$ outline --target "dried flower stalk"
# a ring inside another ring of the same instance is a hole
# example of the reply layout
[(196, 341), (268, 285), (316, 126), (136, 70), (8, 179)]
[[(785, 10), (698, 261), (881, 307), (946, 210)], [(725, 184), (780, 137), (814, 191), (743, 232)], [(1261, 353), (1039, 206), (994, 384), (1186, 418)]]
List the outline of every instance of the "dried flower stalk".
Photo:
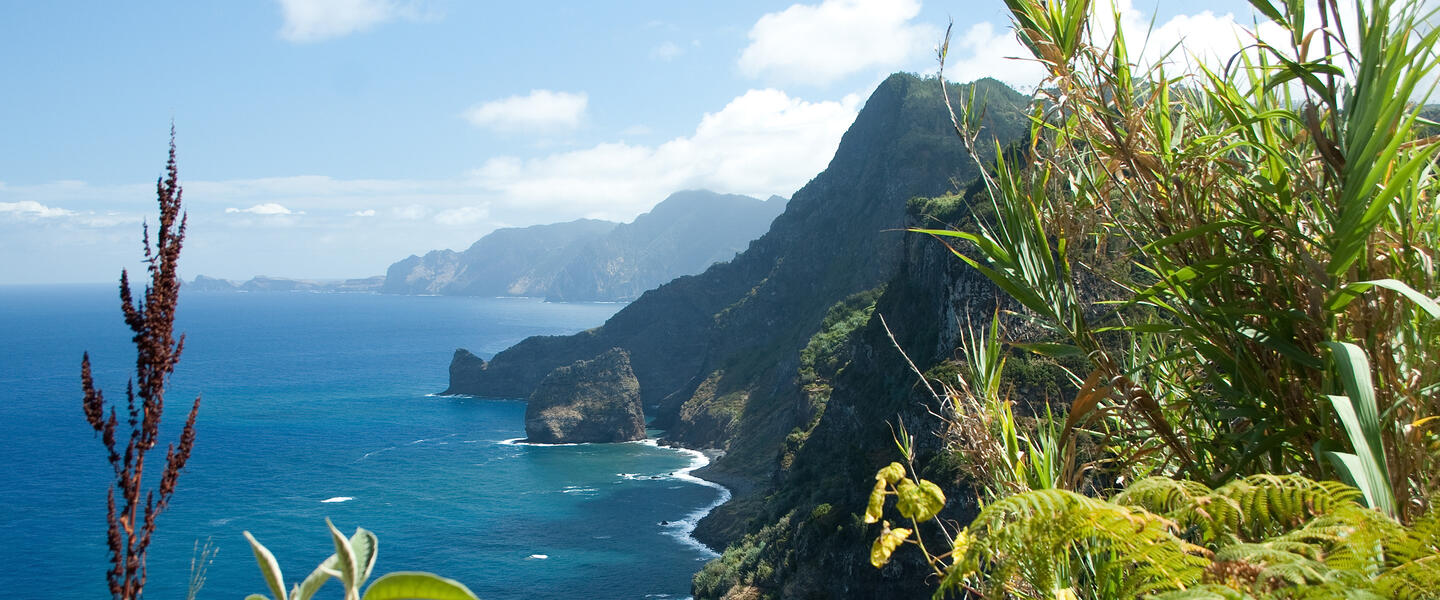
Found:
[(194, 426), (201, 398), (196, 396), (178, 441), (168, 446), (158, 489), (144, 490), (143, 481), (146, 453), (156, 446), (164, 404), (165, 385), (181, 355), (185, 337), (174, 338), (174, 320), (180, 283), (177, 274), (177, 264), (186, 228), (186, 216), (182, 214), (173, 125), (165, 176), (157, 181), (159, 222), (153, 247), (147, 223), (143, 230), (145, 261), (150, 280), (140, 301), (132, 297), (127, 271), (122, 270), (119, 289), (124, 320), (132, 332), (137, 353), (135, 378), (127, 382), (126, 403), (130, 433), (123, 447), (117, 444), (116, 432), (119, 422), (113, 403), (110, 407), (107, 419), (102, 391), (94, 385), (88, 352), (82, 358), (83, 409), (87, 422), (100, 434), (116, 479), (107, 497), (108, 542), (111, 566), (106, 575), (112, 598), (128, 600), (139, 598), (146, 581), (146, 558), (157, 515), (167, 507), (181, 470), (189, 458), (195, 438)]

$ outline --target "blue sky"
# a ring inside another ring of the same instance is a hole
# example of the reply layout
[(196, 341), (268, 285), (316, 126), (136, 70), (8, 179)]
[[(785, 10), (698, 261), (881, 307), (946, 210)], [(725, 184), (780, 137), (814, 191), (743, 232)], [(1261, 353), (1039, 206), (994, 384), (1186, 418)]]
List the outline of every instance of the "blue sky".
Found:
[[(243, 279), (255, 275), (331, 278), (379, 275), (392, 261), (437, 248), (463, 248), (493, 229), (589, 217), (627, 221), (679, 189), (703, 187), (723, 192), (788, 196), (824, 168), (840, 137), (874, 86), (892, 71), (933, 72), (933, 48), (951, 17), (957, 33), (948, 74), (959, 81), (989, 75), (1022, 87), (1039, 81), (1035, 66), (1006, 59), (1018, 53), (1000, 0), (942, 2), (907, 0), (810, 0), (806, 2), (473, 2), (457, 0), (298, 0), (239, 2), (36, 2), (5, 0), (0, 27), (0, 283), (106, 282), (139, 263), (139, 223), (154, 210), (153, 184), (163, 165), (169, 125), (174, 120), (190, 227), (181, 273)], [(1201, 48), (1234, 44), (1233, 22), (1252, 23), (1243, 1), (1188, 2), (1117, 0), (1128, 21), (1143, 29), (1155, 18), (1157, 47), (1182, 38)]]

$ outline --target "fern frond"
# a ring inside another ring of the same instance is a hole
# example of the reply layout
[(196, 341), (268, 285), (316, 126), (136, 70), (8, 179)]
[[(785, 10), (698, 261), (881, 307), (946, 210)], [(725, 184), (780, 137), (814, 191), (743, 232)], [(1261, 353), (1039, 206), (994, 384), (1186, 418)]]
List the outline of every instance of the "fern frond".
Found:
[(1257, 474), (1232, 481), (1216, 489), (1212, 495), (1232, 499), (1240, 508), (1240, 520), (1238, 528), (1229, 532), (1241, 540), (1254, 541), (1281, 534), (1300, 527), (1312, 518), (1329, 513), (1340, 506), (1354, 505), (1360, 494), (1353, 488), (1335, 481), (1316, 481), (1296, 475)]
[(1083, 587), (1081, 562), (1087, 561), (1096, 580), (1119, 582), (1121, 596), (1134, 597), (1182, 588), (1197, 582), (1208, 560), (1200, 555), (1208, 552), (1173, 535), (1174, 522), (1144, 510), (1132, 508), (1062, 490), (1033, 490), (1004, 498), (984, 508), (968, 530), (976, 540), (959, 560), (965, 573), (985, 572), (989, 580), (1003, 583), (1016, 578), (1039, 590), (1052, 589), (1066, 580)]
[(1192, 506), (1197, 498), (1211, 494), (1212, 490), (1203, 484), (1195, 481), (1173, 479), (1166, 477), (1150, 477), (1134, 482), (1110, 500), (1116, 504), (1141, 508), (1155, 514), (1169, 514), (1188, 506)]
[(1431, 600), (1440, 598), (1440, 553), (1409, 561), (1385, 572), (1375, 580), (1376, 587), (1392, 598), (1411, 600)]
[(1205, 584), (1181, 590), (1171, 591), (1156, 595), (1148, 596), (1149, 600), (1247, 600), (1254, 597), (1241, 591), (1227, 586), (1214, 584)]

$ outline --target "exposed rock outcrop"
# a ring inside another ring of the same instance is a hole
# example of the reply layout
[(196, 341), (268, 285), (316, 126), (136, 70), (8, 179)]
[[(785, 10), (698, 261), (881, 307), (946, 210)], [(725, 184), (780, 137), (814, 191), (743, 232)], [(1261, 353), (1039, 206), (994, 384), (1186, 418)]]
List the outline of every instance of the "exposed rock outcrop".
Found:
[(527, 441), (541, 443), (620, 442), (645, 439), (645, 422), (640, 399), (639, 386), (631, 367), (628, 354), (619, 348), (614, 348), (590, 360), (584, 360), (555, 369), (546, 377), (529, 397), (525, 418)]
[(449, 369), (449, 375), (450, 387), (441, 394), (444, 395), (452, 395), (465, 393), (454, 391), (458, 388), (464, 389), (468, 386), (472, 386), (482, 375), (487, 366), (487, 362), (465, 349), (461, 348), (455, 351)]

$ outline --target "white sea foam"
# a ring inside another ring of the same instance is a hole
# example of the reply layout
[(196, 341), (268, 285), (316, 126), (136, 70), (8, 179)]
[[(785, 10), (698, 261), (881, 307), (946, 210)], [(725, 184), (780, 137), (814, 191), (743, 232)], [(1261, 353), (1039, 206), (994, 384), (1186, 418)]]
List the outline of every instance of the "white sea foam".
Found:
[(538, 443), (525, 441), (527, 438), (513, 438), (496, 442), (501, 445), (522, 446), (550, 447), (591, 445), (589, 442), (581, 443)]
[(545, 560), (549, 558), (549, 556), (545, 554), (532, 554), (527, 557), (527, 560)]
[(388, 451), (393, 450), (397, 448), (397, 446), (391, 446), (364, 453), (360, 458), (359, 458), (354, 462), (359, 462), (369, 458), (373, 455)]
[(559, 491), (565, 494), (573, 494), (585, 496), (593, 496), (598, 494), (598, 490), (596, 488), (577, 486), (566, 486)]
[[(711, 504), (691, 512), (681, 519), (662, 526), (666, 533), (676, 537), (679, 541), (700, 551), (712, 559), (721, 555), (692, 536), (699, 521), (711, 511), (731, 499), (732, 495), (729, 489), (717, 483), (709, 481), (693, 475), (693, 472), (708, 465), (711, 459), (702, 452), (678, 447), (669, 447), (669, 449), (692, 456), (691, 464), (670, 474), (675, 479), (716, 489), (721, 493)], [(658, 447), (658, 440), (648, 439), (643, 442)]]
[(353, 497), (343, 496), (333, 497), (319, 501), (322, 503), (341, 503), (353, 500), (355, 499)]

